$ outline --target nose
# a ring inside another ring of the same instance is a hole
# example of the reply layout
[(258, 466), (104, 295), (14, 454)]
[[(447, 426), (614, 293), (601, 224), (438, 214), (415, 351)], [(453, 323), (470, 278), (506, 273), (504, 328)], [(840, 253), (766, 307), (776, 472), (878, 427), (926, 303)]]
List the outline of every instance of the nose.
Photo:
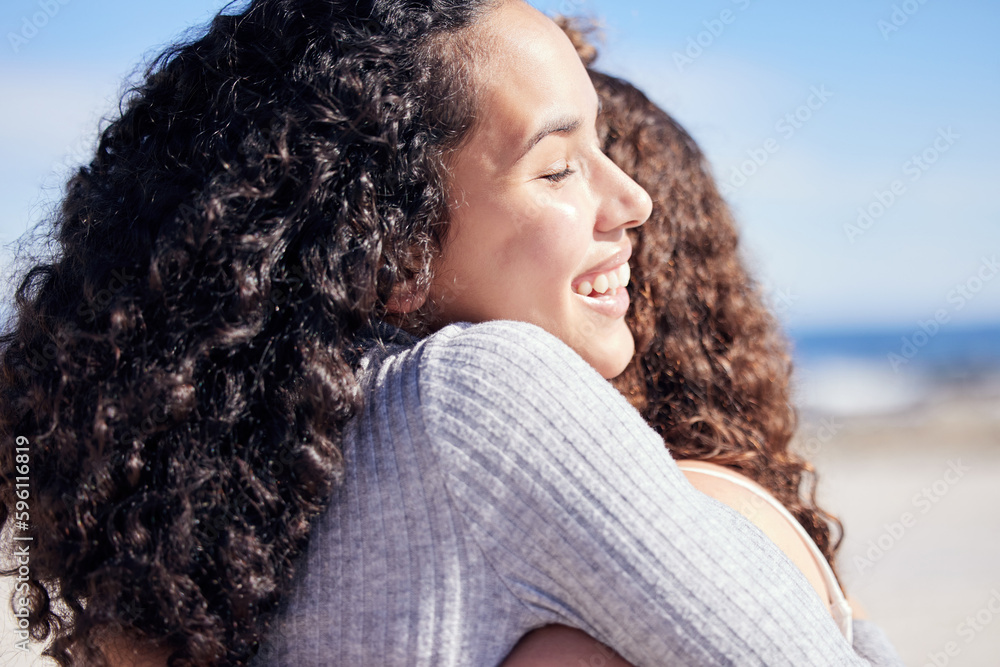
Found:
[(604, 190), (602, 209), (598, 216), (597, 227), (599, 231), (606, 232), (637, 227), (645, 223), (652, 213), (652, 201), (647, 191), (621, 169), (608, 157), (601, 152)]

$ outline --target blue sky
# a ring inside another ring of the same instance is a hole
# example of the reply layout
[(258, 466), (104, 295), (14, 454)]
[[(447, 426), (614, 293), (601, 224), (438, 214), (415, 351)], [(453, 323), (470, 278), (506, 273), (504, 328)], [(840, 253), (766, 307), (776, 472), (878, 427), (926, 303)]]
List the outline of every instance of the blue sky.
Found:
[[(1000, 3), (983, 0), (845, 0), (834, 3), (751, 0), (678, 1), (537, 0), (542, 11), (589, 15), (604, 21), (606, 40), (597, 66), (635, 82), (687, 127), (705, 150), (741, 224), (746, 258), (767, 288), (781, 316), (793, 327), (911, 327), (945, 309), (953, 326), (1000, 321), (1000, 276), (990, 260), (1000, 257), (1000, 201), (995, 184), (1000, 178), (1000, 132), (995, 128), (1000, 104)], [(169, 3), (69, 0), (6, 0), (0, 8), (0, 147), (0, 243), (11, 243), (57, 200), (69, 165), (84, 161), (92, 148), (99, 120), (114, 108), (125, 79), (141, 62), (187, 29), (204, 23), (224, 2), (174, 0)], [(5, 278), (11, 254), (0, 253)]]

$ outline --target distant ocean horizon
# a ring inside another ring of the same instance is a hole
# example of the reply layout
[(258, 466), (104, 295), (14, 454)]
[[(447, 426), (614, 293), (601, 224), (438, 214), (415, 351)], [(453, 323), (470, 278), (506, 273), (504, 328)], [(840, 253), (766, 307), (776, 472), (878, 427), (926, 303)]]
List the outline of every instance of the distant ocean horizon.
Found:
[(1000, 323), (959, 326), (928, 321), (921, 325), (895, 328), (861, 329), (789, 328), (787, 333), (792, 344), (795, 363), (796, 403), (807, 412), (846, 415), (877, 415), (911, 410), (941, 394), (974, 391), (979, 395), (996, 395), (1000, 401)]
[(1000, 366), (1000, 322), (960, 327), (928, 321), (922, 326), (871, 329), (791, 328), (787, 333), (793, 343), (795, 356), (800, 361), (808, 363), (832, 357), (849, 357), (868, 360), (883, 359), (887, 366), (916, 366), (924, 368), (953, 369), (971, 369)]

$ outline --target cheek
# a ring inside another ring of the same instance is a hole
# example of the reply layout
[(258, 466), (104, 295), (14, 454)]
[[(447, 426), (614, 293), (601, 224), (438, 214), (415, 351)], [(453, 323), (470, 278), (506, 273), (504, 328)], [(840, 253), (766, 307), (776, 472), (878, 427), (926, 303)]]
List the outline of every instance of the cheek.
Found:
[(591, 231), (582, 224), (583, 219), (578, 208), (572, 204), (549, 201), (508, 217), (509, 232), (505, 236), (498, 253), (498, 259), (504, 266), (534, 275), (544, 275), (552, 279), (562, 278), (567, 281), (571, 280), (584, 258), (592, 236)]

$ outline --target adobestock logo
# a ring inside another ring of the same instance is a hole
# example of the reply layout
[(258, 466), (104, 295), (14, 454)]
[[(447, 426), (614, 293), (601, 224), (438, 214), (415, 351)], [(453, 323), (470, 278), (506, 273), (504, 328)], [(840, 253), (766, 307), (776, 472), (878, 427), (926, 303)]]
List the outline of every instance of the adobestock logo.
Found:
[(52, 18), (58, 14), (62, 7), (68, 4), (72, 0), (37, 0), (39, 10), (30, 15), (22, 16), (22, 23), (19, 32), (8, 32), (7, 37), (13, 51), (16, 55), (27, 43), (39, 34), (40, 30), (47, 26)]
[(803, 440), (797, 449), (802, 453), (809, 458), (813, 457), (817, 454), (830, 442), (836, 437), (843, 427), (843, 424), (839, 424), (834, 417), (826, 417), (821, 419), (819, 423), (815, 428), (814, 435)]
[[(885, 190), (876, 189), (873, 193), (873, 200), (865, 206), (858, 208), (856, 222), (845, 224), (843, 228), (848, 241), (853, 245), (858, 237), (863, 235), (873, 227), (899, 200), (908, 191), (908, 187), (902, 179), (894, 179)], [(937, 136), (929, 145), (920, 152), (913, 155), (901, 165), (901, 170), (911, 183), (917, 182), (961, 137), (949, 127), (939, 128)]]
[[(681, 51), (674, 51), (672, 55), (677, 71), (682, 72), (704, 54), (726, 30), (728, 26), (733, 24), (736, 20), (738, 15), (731, 9), (727, 9), (721, 11), (717, 17), (705, 20), (701, 23), (705, 29), (692, 36), (688, 37), (685, 49)], [(751, 6), (751, 0), (731, 0), (740, 11), (744, 11)]]
[(891, 34), (900, 30), (902, 26), (908, 23), (911, 17), (918, 13), (927, 0), (905, 0), (901, 3), (892, 5), (892, 12), (888, 20), (881, 19), (877, 22), (877, 26), (884, 40), (888, 41)]
[[(896, 521), (883, 524), (884, 531), (877, 537), (869, 542), (863, 556), (859, 555), (854, 557), (853, 562), (859, 574), (863, 574), (866, 570), (870, 569), (888, 553), (918, 522), (918, 515), (907, 510), (901, 514)], [(947, 461), (948, 468), (941, 476), (912, 496), (911, 505), (918, 510), (920, 515), (927, 515), (972, 468), (962, 463), (961, 459)]]
[(578, 13), (581, 7), (585, 4), (586, 0), (561, 0), (558, 10), (558, 13), (564, 16), (574, 15)]
[(769, 283), (762, 283), (760, 287), (760, 292), (767, 307), (772, 313), (780, 317), (787, 316), (795, 307), (801, 297), (789, 286), (781, 287), (777, 287)]
[[(909, 363), (937, 334), (943, 326), (951, 321), (951, 314), (945, 307), (935, 311), (933, 317), (925, 321), (918, 321), (918, 328), (909, 335), (902, 337), (899, 351), (888, 353), (887, 360), (894, 372), (899, 372), (900, 367)], [(1000, 271), (1000, 262), (995, 254), (989, 257), (983, 257), (979, 267), (965, 280), (955, 285), (947, 294), (947, 302), (953, 305), (952, 312), (959, 312), (984, 289), (985, 285), (993, 279)]]
[[(781, 148), (779, 140), (770, 136), (760, 147), (746, 150), (747, 159), (732, 169), (728, 179), (720, 184), (720, 192), (726, 197), (730, 196), (745, 185)], [(775, 123), (774, 130), (779, 133), (784, 140), (789, 140), (813, 118), (815, 113), (824, 106), (835, 95), (823, 84), (811, 86), (808, 94), (802, 104), (792, 111), (787, 113)]]
[[(962, 639), (966, 645), (970, 644), (989, 627), (992, 622), (1000, 615), (1000, 591), (993, 587), (989, 592), (991, 596), (982, 607), (967, 616), (955, 629), (955, 634)], [(962, 646), (956, 641), (949, 641), (938, 651), (933, 651), (927, 654), (928, 661), (922, 667), (945, 667), (951, 663), (952, 658), (958, 657), (962, 651)]]

